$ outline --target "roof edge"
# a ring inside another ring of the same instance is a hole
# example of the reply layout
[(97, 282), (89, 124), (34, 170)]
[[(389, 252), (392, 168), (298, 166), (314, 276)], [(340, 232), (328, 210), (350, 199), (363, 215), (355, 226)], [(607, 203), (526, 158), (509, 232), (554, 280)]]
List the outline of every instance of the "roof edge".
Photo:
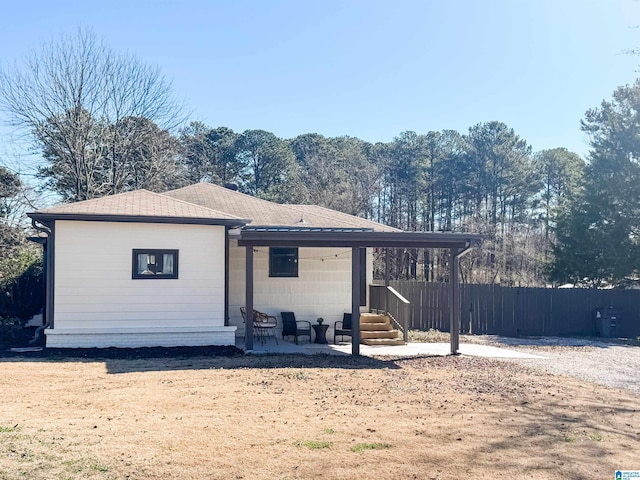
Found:
[(57, 213), (30, 212), (26, 215), (37, 221), (44, 223), (57, 220), (86, 221), (118, 222), (137, 223), (183, 224), (216, 225), (234, 227), (240, 227), (250, 223), (250, 220), (237, 218), (230, 219), (224, 218), (186, 217), (131, 215), (93, 214)]
[(404, 231), (396, 232), (362, 231), (293, 231), (241, 229), (239, 233), (238, 246), (282, 246), (347, 247), (431, 248), (451, 248), (464, 249), (481, 246), (483, 237), (476, 234)]

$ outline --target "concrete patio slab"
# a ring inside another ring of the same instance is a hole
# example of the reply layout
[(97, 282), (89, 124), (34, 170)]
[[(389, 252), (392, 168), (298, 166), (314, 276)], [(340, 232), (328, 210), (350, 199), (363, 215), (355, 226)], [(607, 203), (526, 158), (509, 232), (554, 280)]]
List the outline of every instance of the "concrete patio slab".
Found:
[[(345, 355), (351, 354), (351, 344), (347, 343), (322, 345), (321, 344), (307, 343), (297, 345), (293, 343), (281, 340), (276, 344), (273, 338), (268, 338), (264, 344), (254, 341), (254, 349), (245, 353), (250, 354), (303, 354), (307, 355), (320, 354)], [(400, 346), (374, 346), (360, 345), (360, 354), (367, 356), (395, 356), (400, 357), (423, 356), (446, 356), (450, 354), (450, 345), (446, 343), (419, 343), (415, 342)], [(461, 355), (491, 358), (511, 358), (528, 359), (545, 358), (536, 355), (493, 346), (473, 344), (461, 344), (459, 351)], [(244, 350), (244, 341), (241, 337), (236, 346)]]

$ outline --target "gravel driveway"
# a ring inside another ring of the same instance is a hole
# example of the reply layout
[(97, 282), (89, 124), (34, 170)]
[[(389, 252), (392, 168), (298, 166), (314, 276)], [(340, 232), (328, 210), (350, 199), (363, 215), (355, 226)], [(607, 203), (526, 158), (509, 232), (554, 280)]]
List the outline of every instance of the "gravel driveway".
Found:
[(554, 374), (573, 376), (577, 378), (616, 388), (625, 389), (640, 394), (640, 346), (626, 345), (618, 343), (595, 340), (563, 338), (552, 337), (528, 339), (500, 337), (486, 337), (486, 342), (492, 344), (545, 357), (537, 359), (509, 359), (534, 368), (540, 368)]

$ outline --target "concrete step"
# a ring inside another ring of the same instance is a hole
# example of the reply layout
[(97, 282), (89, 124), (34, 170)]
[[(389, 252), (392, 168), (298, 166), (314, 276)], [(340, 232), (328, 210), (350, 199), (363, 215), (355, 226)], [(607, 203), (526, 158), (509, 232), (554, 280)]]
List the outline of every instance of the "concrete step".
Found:
[(380, 345), (389, 346), (396, 346), (405, 344), (402, 339), (361, 339), (361, 344), (372, 346)]
[(380, 339), (384, 338), (389, 339), (393, 339), (398, 337), (400, 332), (397, 330), (391, 330), (389, 331), (361, 331), (360, 333), (361, 339)]

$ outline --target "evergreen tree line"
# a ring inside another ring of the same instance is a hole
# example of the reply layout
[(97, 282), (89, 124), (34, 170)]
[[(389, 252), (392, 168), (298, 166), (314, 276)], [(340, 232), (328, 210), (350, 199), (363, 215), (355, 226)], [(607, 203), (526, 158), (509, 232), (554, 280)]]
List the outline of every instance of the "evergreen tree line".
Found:
[[(485, 235), (484, 247), (464, 260), (465, 281), (514, 285), (543, 285), (546, 281), (545, 265), (550, 259), (555, 219), (564, 200), (580, 185), (585, 163), (579, 156), (561, 148), (533, 154), (527, 142), (504, 124), (496, 121), (475, 125), (465, 134), (450, 130), (422, 134), (403, 132), (388, 143), (371, 143), (349, 136), (328, 138), (314, 132), (286, 140), (264, 130), (249, 130), (239, 133), (227, 127), (212, 128), (200, 122), (193, 122), (174, 136), (147, 119), (127, 117), (112, 125), (92, 120), (85, 111), (76, 117), (67, 111), (66, 118), (89, 127), (83, 138), (89, 139), (81, 158), (90, 168), (76, 168), (76, 155), (52, 147), (66, 142), (51, 142), (66, 120), (56, 119), (41, 142), (46, 162), (39, 174), (52, 189), (68, 201), (77, 201), (142, 188), (159, 192), (201, 181), (222, 185), (236, 184), (242, 192), (279, 203), (311, 203), (371, 219), (403, 230), (438, 232), (471, 232)], [(445, 252), (409, 251), (393, 252), (392, 271), (394, 277), (441, 281), (446, 279), (448, 268)]]
[[(410, 231), (480, 233), (486, 241), (462, 260), (463, 281), (509, 285), (547, 285), (551, 282), (594, 285), (619, 284), (635, 279), (640, 268), (640, 112), (640, 84), (618, 88), (612, 99), (587, 112), (581, 126), (592, 142), (588, 162), (563, 148), (532, 152), (531, 146), (504, 123), (492, 121), (471, 126), (466, 133), (449, 130), (428, 133), (402, 132), (389, 143), (372, 143), (348, 136), (328, 138), (314, 132), (286, 140), (264, 130), (235, 131), (226, 127), (211, 127), (199, 122), (187, 123), (169, 85), (157, 68), (150, 68), (133, 56), (114, 53), (90, 32), (81, 31), (74, 37), (64, 37), (28, 57), (22, 65), (0, 70), (0, 104), (11, 125), (26, 133), (43, 159), (37, 173), (46, 188), (66, 201), (79, 201), (141, 188), (161, 192), (203, 180), (222, 185), (234, 183), (245, 193), (281, 203), (313, 203)], [(392, 276), (437, 281), (447, 280), (447, 252), (410, 250), (392, 252)], [(0, 170), (0, 218), (5, 222), (20, 181)], [(16, 230), (5, 230), (4, 243), (9, 245)]]

